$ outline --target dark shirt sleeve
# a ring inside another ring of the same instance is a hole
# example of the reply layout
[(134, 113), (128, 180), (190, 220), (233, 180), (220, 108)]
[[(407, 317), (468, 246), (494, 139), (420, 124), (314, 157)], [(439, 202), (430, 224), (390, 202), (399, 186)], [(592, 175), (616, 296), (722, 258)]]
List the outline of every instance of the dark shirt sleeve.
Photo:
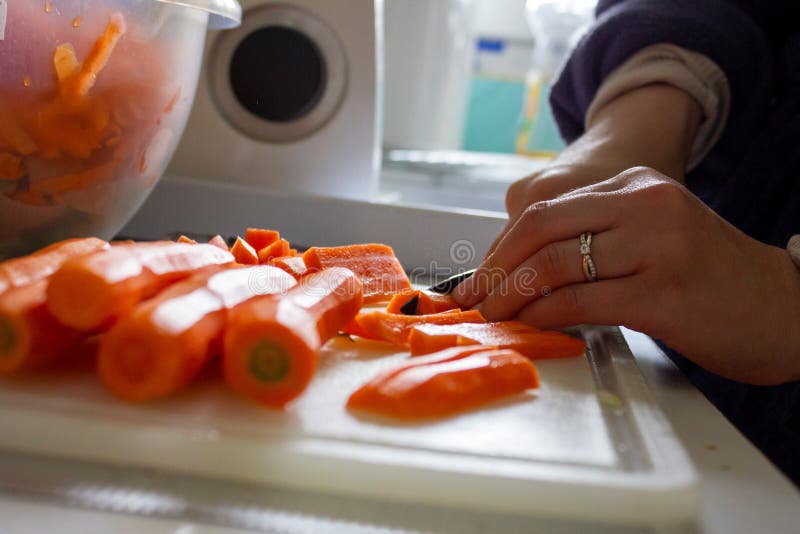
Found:
[[(705, 55), (715, 62), (726, 74), (731, 90), (731, 108), (727, 129), (744, 133), (762, 120), (769, 105), (772, 84), (773, 58), (768, 35), (773, 8), (753, 7), (757, 2), (727, 0), (600, 0), (596, 10), (596, 21), (580, 41), (559, 74), (550, 95), (552, 109), (562, 135), (569, 143), (583, 133), (585, 116), (597, 90), (610, 73), (637, 52), (648, 46), (661, 43), (673, 44)], [(772, 3), (762, 1), (762, 6)]]

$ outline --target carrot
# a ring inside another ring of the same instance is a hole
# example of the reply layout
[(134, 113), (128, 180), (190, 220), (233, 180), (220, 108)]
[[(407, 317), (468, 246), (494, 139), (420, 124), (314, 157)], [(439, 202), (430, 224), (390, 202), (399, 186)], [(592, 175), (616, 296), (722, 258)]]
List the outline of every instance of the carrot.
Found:
[(170, 242), (157, 242), (122, 245), (69, 260), (53, 275), (47, 292), (49, 309), (59, 321), (74, 328), (85, 331), (92, 331), (110, 326), (114, 321), (130, 312), (141, 301), (154, 295), (165, 287), (205, 267), (230, 264), (234, 261), (233, 256), (211, 245), (194, 245)]
[[(34, 194), (60, 194), (87, 188), (100, 183), (106, 180), (115, 173), (118, 168), (118, 162), (112, 162), (103, 164), (78, 172), (41, 180), (31, 183), (29, 191)], [(87, 158), (95, 147), (89, 147), (86, 156)], [(84, 150), (80, 148), (77, 150)]]
[(279, 239), (279, 240), (263, 248), (258, 251), (258, 261), (263, 264), (268, 263), (271, 259), (289, 255), (290, 247), (289, 242), (284, 239)]
[(30, 255), (5, 261), (0, 264), (0, 294), (11, 288), (24, 286), (38, 281), (48, 277), (61, 267), (64, 262), (73, 257), (88, 253), (104, 250), (109, 247), (108, 242), (95, 238), (79, 238), (77, 239), (70, 239), (53, 244)]
[(210, 239), (208, 243), (218, 248), (227, 252), (230, 250), (225, 240), (219, 235), (216, 235)]
[(107, 389), (120, 398), (130, 401), (146, 401), (166, 396), (182, 388), (194, 379), (210, 359), (220, 353), (227, 312), (231, 308), (256, 296), (283, 293), (297, 284), (289, 274), (273, 267), (261, 266), (231, 269), (220, 267), (194, 275), (167, 288), (156, 297), (141, 304), (129, 315), (121, 320), (104, 335), (99, 348), (98, 371), (101, 379)]
[(412, 298), (417, 297), (416, 311), (415, 315), (426, 315), (444, 312), (454, 310), (460, 310), (459, 306), (451, 296), (419, 290), (407, 290), (393, 296), (386, 309), (386, 313), (402, 313), (403, 306), (409, 302)]
[(0, 144), (7, 145), (16, 153), (25, 156), (32, 154), (38, 150), (36, 143), (23, 127), (13, 116), (11, 112), (0, 96)]
[(25, 170), (22, 164), (21, 158), (6, 152), (0, 152), (0, 181), (6, 180), (10, 181), (17, 180), (25, 175)]
[(103, 35), (95, 42), (80, 68), (67, 82), (65, 92), (67, 97), (75, 100), (85, 97), (93, 87), (99, 74), (106, 65), (113, 51), (120, 39), (126, 33), (126, 26), (123, 16), (119, 13), (115, 13), (111, 17)]
[(259, 263), (259, 258), (255, 249), (246, 241), (239, 237), (236, 240), (230, 251), (233, 255), (237, 263), (245, 265), (254, 265)]
[(379, 244), (363, 244), (330, 248), (313, 247), (304, 253), (303, 259), (308, 268), (319, 270), (331, 267), (346, 267), (358, 275), (364, 288), (364, 300), (368, 303), (389, 299), (392, 295), (412, 288), (410, 282), (400, 263), (389, 246)]
[(380, 375), (352, 394), (347, 403), (348, 409), (364, 411), (403, 420), (418, 420), (451, 416), (525, 391), (539, 386), (538, 374), (534, 364), (516, 351), (505, 349), (476, 350), (471, 353), (439, 353), (429, 362), (419, 365), (407, 365)]
[(177, 240), (178, 243), (194, 244), (198, 244), (199, 243), (195, 240), (190, 238), (184, 235), (181, 235)]
[(359, 314), (355, 320), (362, 333), (362, 337), (385, 341), (402, 347), (407, 346), (411, 328), (423, 324), (449, 324), (472, 323), (486, 323), (478, 310), (471, 310), (466, 312), (455, 311), (426, 315), (409, 316), (400, 314), (391, 314), (380, 311), (376, 311)]
[(53, 60), (56, 73), (59, 82), (63, 90), (67, 81), (78, 73), (81, 67), (80, 63), (77, 59), (74, 47), (69, 43), (64, 43), (56, 47)]
[(280, 297), (259, 297), (234, 307), (231, 311), (224, 340), (223, 371), (226, 382), (236, 391), (264, 405), (281, 408), (301, 394), (305, 389), (315, 373), (319, 348), (356, 315), (363, 302), (362, 287), (358, 277), (346, 268), (332, 268), (303, 277), (298, 285)]
[(449, 325), (423, 324), (413, 327), (408, 338), (409, 347), (412, 355), (426, 354), (454, 346), (483, 344), (516, 350), (530, 359), (539, 359), (572, 357), (581, 355), (585, 350), (584, 342), (556, 331), (542, 331), (520, 322), (510, 321), (505, 322), (478, 324), (457, 324)]
[(47, 310), (46, 299), (47, 280), (43, 279), (27, 285), (10, 289), (0, 295), (0, 373), (4, 374), (43, 368), (67, 357), (72, 349), (76, 347), (85, 335), (58, 322)]
[(295, 256), (284, 256), (282, 257), (276, 258), (269, 260), (268, 264), (275, 266), (283, 270), (292, 275), (295, 279), (299, 279), (309, 272), (301, 257)]
[(280, 235), (278, 231), (254, 228), (247, 228), (245, 235), (245, 239), (257, 252), (277, 241), (280, 239)]

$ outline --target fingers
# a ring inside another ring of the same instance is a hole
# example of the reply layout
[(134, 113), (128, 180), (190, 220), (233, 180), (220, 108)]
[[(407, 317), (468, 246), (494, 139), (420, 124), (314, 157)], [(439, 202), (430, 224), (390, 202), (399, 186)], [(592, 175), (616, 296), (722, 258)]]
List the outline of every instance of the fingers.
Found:
[[(509, 276), (500, 279), (493, 287), (490, 280), (488, 285), (491, 287), (481, 305), (480, 310), (486, 319), (492, 321), (509, 320), (516, 316), (520, 310), (534, 300), (541, 297), (544, 291), (549, 292), (568, 285), (585, 282), (579, 239), (575, 238), (546, 245), (516, 268)], [(591, 255), (600, 278), (604, 280), (627, 276), (637, 272), (643, 253), (636, 244), (640, 242), (625, 235), (622, 230), (617, 229), (593, 235), (591, 247)]]
[(565, 286), (558, 289), (548, 296), (534, 300), (519, 312), (517, 319), (542, 329), (557, 329), (580, 324), (623, 325), (639, 330), (646, 328), (650, 299), (639, 275), (609, 280), (604, 280), (594, 283), (584, 283)]
[(453, 293), (455, 300), (463, 307), (471, 307), (483, 300), (493, 287), (515, 269), (549, 243), (574, 239), (582, 233), (588, 231), (596, 233), (611, 229), (617, 225), (620, 207), (612, 194), (590, 192), (537, 203), (528, 208), (501, 240), (494, 251), (477, 270), (474, 276), (458, 286)]

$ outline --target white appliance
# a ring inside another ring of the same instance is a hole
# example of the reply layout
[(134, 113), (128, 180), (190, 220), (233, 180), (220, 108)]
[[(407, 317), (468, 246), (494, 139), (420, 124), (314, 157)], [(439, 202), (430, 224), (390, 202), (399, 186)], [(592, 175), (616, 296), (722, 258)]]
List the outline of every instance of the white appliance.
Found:
[(357, 199), (372, 199), (376, 196), (381, 141), (382, 35), (382, 2), (373, 0), (297, 0), (277, 2), (270, 0), (243, 0), (243, 22), (239, 29), (210, 34), (195, 105), (182, 141), (168, 173), (198, 179), (256, 186), (260, 189)]

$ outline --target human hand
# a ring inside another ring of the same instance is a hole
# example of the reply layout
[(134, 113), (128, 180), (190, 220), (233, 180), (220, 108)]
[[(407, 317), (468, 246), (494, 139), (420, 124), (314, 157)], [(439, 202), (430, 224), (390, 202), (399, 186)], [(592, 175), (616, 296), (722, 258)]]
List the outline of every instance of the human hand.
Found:
[[(633, 168), (605, 181), (566, 193), (552, 200), (538, 202), (526, 208), (472, 277), (457, 287), (452, 296), (464, 307), (478, 306), (488, 320), (518, 319), (541, 328), (557, 328), (584, 323), (626, 326), (658, 338), (708, 370), (729, 378), (757, 384), (773, 384), (800, 379), (800, 276), (785, 250), (759, 243), (723, 220), (680, 184), (649, 168)], [(592, 231), (591, 255), (597, 268), (599, 283), (588, 282), (583, 271), (578, 235)]]

